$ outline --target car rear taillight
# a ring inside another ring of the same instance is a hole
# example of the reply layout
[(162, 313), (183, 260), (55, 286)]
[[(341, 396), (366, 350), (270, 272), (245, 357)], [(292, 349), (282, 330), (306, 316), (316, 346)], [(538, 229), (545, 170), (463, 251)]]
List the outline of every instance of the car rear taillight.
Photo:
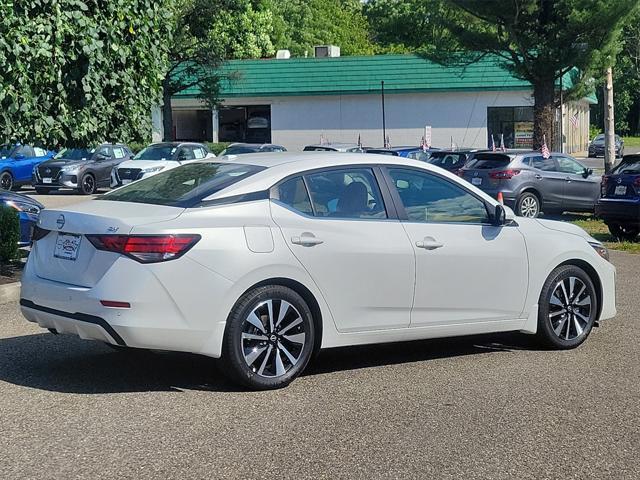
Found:
[(106, 251), (117, 253), (127, 256), (141, 263), (153, 263), (171, 260), (178, 258), (184, 254), (200, 240), (201, 236), (193, 234), (178, 234), (172, 235), (87, 235), (88, 239), (96, 249)]
[(639, 176), (635, 178), (633, 184), (635, 187), (640, 188), (640, 176)]
[(489, 175), (490, 178), (495, 179), (501, 180), (504, 179), (510, 179), (519, 174), (522, 171), (515, 169), (508, 169), (510, 170), (505, 170), (493, 172), (492, 171)]

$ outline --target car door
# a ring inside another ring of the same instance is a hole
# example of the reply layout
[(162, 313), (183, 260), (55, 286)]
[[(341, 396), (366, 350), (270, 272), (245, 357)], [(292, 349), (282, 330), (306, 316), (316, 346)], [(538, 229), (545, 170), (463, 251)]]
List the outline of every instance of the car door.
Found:
[(540, 154), (523, 159), (523, 164), (531, 166), (533, 175), (529, 177), (531, 183), (526, 185), (526, 187), (532, 186), (542, 196), (543, 208), (560, 209), (561, 207), (564, 193), (565, 175), (558, 171), (558, 166), (554, 157), (545, 158)]
[(415, 275), (415, 260), (412, 248), (401, 224), (395, 217), (393, 206), (385, 202), (373, 168), (358, 166), (322, 170), (291, 178), (273, 189), (272, 215), (292, 253), (307, 271), (322, 293), (330, 308), (338, 330), (342, 332), (353, 332), (405, 328), (409, 326)]
[(30, 181), (33, 167), (33, 159), (35, 155), (33, 148), (27, 145), (22, 145), (14, 152), (11, 167), (15, 181), (20, 182)]
[(575, 209), (582, 210), (592, 210), (596, 202), (600, 195), (600, 188), (601, 178), (592, 174), (586, 175), (585, 167), (571, 157), (557, 155), (556, 159), (559, 171), (565, 178), (563, 197), (563, 210)]
[(492, 226), (485, 202), (470, 191), (449, 179), (431, 172), (399, 166), (386, 168), (388, 184), (402, 210), (399, 214), (416, 256), (416, 275), (414, 304), (411, 316), (411, 327), (440, 326), (519, 319), (524, 308), (528, 282), (528, 262), (524, 239), (516, 226)]
[(113, 152), (110, 146), (100, 146), (93, 155), (90, 163), (90, 167), (94, 175), (95, 175), (98, 186), (108, 186), (110, 183), (110, 176), (112, 168), (114, 164)]

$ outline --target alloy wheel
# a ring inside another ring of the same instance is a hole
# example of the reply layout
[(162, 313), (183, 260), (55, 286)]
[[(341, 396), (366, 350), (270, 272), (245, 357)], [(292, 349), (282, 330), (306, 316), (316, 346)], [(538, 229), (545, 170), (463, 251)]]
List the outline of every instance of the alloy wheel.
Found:
[(520, 209), (520, 215), (526, 217), (531, 218), (536, 218), (539, 212), (539, 207), (537, 199), (533, 196), (528, 196), (521, 200)]
[(12, 189), (13, 185), (13, 179), (12, 175), (8, 172), (4, 172), (0, 177), (0, 189), (3, 189), (8, 191)]
[(242, 352), (246, 363), (253, 372), (260, 376), (269, 378), (280, 377), (284, 375), (295, 366), (302, 357), (306, 340), (305, 324), (298, 310), (285, 300), (277, 299), (269, 299), (261, 303), (252, 310), (246, 318), (242, 326), (241, 343)]
[(588, 328), (591, 321), (593, 302), (589, 290), (583, 281), (579, 278), (570, 276), (559, 281), (553, 289), (549, 302), (549, 312), (548, 317), (553, 331), (557, 337), (563, 340), (572, 340), (581, 336)]
[(95, 182), (94, 178), (90, 175), (86, 175), (82, 180), (82, 189), (85, 194), (93, 194), (95, 189)]

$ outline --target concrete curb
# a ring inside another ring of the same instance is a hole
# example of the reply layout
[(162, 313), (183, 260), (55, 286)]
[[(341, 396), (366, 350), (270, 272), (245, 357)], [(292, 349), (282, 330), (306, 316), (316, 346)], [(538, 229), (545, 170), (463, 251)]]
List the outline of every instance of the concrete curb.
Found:
[(19, 300), (21, 284), (20, 282), (17, 282), (4, 285), (0, 285), (0, 305), (13, 302)]

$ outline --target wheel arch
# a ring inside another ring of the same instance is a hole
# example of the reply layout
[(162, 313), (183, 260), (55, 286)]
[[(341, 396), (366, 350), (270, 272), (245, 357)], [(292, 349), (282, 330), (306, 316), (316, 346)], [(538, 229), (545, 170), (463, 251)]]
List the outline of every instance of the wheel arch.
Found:
[(314, 294), (303, 284), (299, 281), (284, 277), (274, 277), (262, 280), (246, 289), (240, 297), (253, 289), (269, 285), (275, 285), (287, 287), (294, 291), (302, 297), (310, 308), (312, 314), (315, 330), (314, 355), (318, 353), (322, 344), (323, 328), (323, 319), (321, 307)]
[(603, 298), (602, 283), (600, 277), (594, 267), (587, 262), (583, 260), (579, 259), (572, 259), (564, 261), (555, 268), (558, 268), (564, 266), (575, 266), (583, 270), (589, 277), (593, 283), (596, 290), (596, 295), (598, 303), (597, 318), (599, 318), (602, 311), (603, 305)]

